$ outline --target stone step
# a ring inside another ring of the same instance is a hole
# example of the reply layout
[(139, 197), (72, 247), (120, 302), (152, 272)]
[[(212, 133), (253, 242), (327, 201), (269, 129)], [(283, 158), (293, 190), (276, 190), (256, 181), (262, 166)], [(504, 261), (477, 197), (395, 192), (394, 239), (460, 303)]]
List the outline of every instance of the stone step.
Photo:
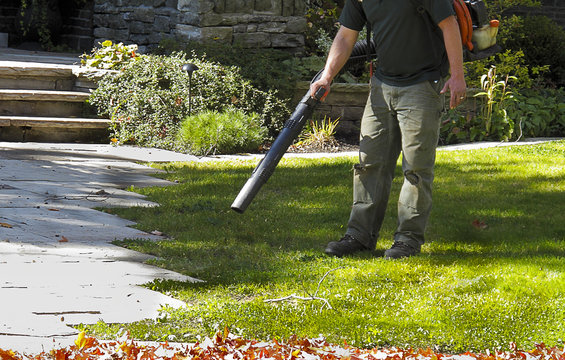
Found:
[(46, 117), (79, 117), (84, 116), (89, 113), (94, 115), (94, 111), (91, 110), (85, 102), (90, 94), (86, 92), (51, 90), (31, 90), (9, 89), (0, 89), (0, 115), (7, 116), (21, 115), (26, 116), (40, 115)]
[(60, 102), (83, 102), (89, 97), (89, 93), (86, 92), (72, 91), (44, 90), (9, 89), (0, 89), (0, 101), (45, 101)]
[(73, 90), (76, 77), (73, 73), (72, 66), (45, 65), (21, 62), (22, 63), (11, 62), (7, 63), (0, 63), (0, 89), (23, 89), (46, 90)]
[(0, 89), (30, 89), (53, 90), (77, 90), (87, 91), (96, 87), (95, 79), (99, 79), (107, 73), (117, 72), (115, 71), (80, 67), (79, 65), (63, 65), (47, 63), (16, 61), (3, 61), (0, 53)]
[(110, 120), (96, 118), (93, 108), (85, 103), (91, 91), (96, 87), (96, 80), (108, 73), (108, 71), (79, 67), (79, 55), (73, 54), (60, 55), (49, 53), (40, 53), (8, 49), (0, 52), (0, 141), (71, 142), (108, 142)]
[(28, 116), (0, 116), (0, 141), (65, 142), (108, 142), (110, 120), (106, 119), (83, 118), (46, 117)]
[(66, 128), (108, 128), (110, 124), (110, 119), (84, 118), (74, 118), (52, 117), (22, 116), (0, 116), (0, 127), (14, 126), (15, 127), (35, 127)]

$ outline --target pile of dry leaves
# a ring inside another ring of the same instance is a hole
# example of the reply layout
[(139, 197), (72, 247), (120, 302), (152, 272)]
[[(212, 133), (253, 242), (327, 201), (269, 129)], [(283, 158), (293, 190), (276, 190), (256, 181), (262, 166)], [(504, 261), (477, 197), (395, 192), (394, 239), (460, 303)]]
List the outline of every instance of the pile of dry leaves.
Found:
[(54, 350), (36, 355), (24, 355), (0, 349), (0, 360), (21, 360), (25, 359), (42, 360), (88, 360), (92, 359), (127, 360), (161, 359), (166, 360), (257, 360), (261, 359), (278, 360), (335, 360), (339, 359), (354, 360), (565, 360), (564, 348), (551, 348), (541, 344), (531, 351), (518, 351), (515, 345), (511, 352), (466, 353), (458, 355), (436, 353), (430, 349), (422, 350), (392, 348), (365, 350), (355, 348), (347, 345), (341, 346), (332, 345), (321, 339), (303, 339), (293, 338), (285, 342), (273, 341), (267, 342), (247, 340), (233, 336), (226, 330), (217, 334), (214, 339), (207, 339), (200, 343), (187, 345), (163, 343), (154, 345), (140, 345), (128, 337), (117, 341), (100, 341), (81, 333), (73, 346), (63, 349)]

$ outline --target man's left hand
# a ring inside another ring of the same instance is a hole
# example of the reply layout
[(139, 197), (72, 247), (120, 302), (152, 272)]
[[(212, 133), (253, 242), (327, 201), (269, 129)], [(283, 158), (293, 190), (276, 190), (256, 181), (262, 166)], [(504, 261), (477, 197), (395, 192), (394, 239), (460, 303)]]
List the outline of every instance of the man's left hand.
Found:
[(450, 77), (441, 91), (442, 94), (448, 91), (450, 92), (450, 108), (454, 108), (461, 104), (465, 100), (466, 96), (466, 83), (464, 77)]

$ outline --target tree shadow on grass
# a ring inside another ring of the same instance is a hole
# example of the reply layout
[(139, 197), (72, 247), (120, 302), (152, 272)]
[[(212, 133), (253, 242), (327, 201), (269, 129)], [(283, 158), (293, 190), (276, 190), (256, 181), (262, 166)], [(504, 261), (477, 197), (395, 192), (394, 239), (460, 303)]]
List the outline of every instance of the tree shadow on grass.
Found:
[[(169, 175), (182, 181), (179, 185), (153, 191), (150, 199), (162, 204), (160, 208), (144, 209), (136, 216), (149, 230), (159, 225), (159, 229), (174, 238), (156, 246), (140, 246), (161, 258), (157, 263), (161, 266), (186, 269), (189, 275), (214, 283), (230, 283), (244, 281), (265, 282), (291, 278), (301, 271), (287, 268), (296, 257), (299, 269), (304, 264), (335, 261), (322, 254), (327, 242), (338, 239), (348, 218), (351, 201), (351, 168), (355, 160), (340, 159), (335, 161), (299, 160), (283, 162), (262, 189), (244, 214), (238, 214), (230, 210), (231, 203), (251, 173), (252, 167), (236, 167), (224, 165), (199, 167), (189, 166)], [(455, 163), (439, 162), (436, 168), (436, 184), (429, 238), (432, 242), (428, 256), (439, 263), (480, 257), (498, 259), (525, 257), (563, 257), (565, 249), (558, 244), (553, 248), (547, 242), (563, 240), (565, 221), (559, 220), (565, 213), (565, 193), (551, 190), (550, 185), (563, 180), (559, 172), (554, 175), (537, 174), (527, 177), (503, 169), (521, 166), (520, 162), (514, 158), (497, 162), (478, 160), (467, 166)], [(401, 177), (396, 177), (385, 224), (392, 232), (395, 226), (396, 202), (401, 183)], [(373, 254), (348, 257), (351, 261), (383, 256), (381, 250)], [(164, 225), (160, 217), (168, 217), (168, 222)], [(481, 230), (481, 221), (488, 227)], [(476, 219), (479, 223), (479, 228), (473, 224)], [(198, 270), (191, 273), (191, 266)], [(471, 252), (466, 246), (476, 249)], [(320, 275), (314, 271), (312, 277)]]

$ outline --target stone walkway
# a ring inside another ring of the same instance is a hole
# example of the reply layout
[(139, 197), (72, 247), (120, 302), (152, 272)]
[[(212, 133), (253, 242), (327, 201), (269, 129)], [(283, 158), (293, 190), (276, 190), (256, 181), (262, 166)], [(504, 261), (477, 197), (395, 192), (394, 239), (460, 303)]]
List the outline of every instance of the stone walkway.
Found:
[(141, 238), (159, 240), (159, 236), (142, 232), (132, 227), (134, 223), (94, 209), (103, 207), (130, 206), (156, 206), (138, 194), (124, 190), (129, 187), (168, 186), (174, 184), (151, 176), (156, 170), (137, 164), (136, 161), (179, 161), (198, 160), (194, 157), (159, 150), (105, 145), (35, 144), (30, 143), (0, 143), (0, 348), (31, 353), (68, 346), (73, 343), (78, 332), (70, 326), (82, 323), (93, 324), (101, 320), (108, 323), (123, 323), (158, 317), (161, 306), (184, 307), (182, 302), (140, 286), (157, 278), (184, 281), (198, 281), (192, 278), (145, 264), (150, 256), (112, 245), (114, 239)]

